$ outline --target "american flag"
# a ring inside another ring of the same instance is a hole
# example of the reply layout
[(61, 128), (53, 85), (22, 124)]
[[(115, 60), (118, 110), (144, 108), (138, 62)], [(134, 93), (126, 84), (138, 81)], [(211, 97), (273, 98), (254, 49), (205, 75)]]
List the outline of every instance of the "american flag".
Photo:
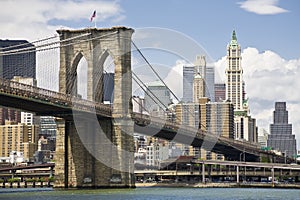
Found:
[(91, 22), (94, 20), (92, 19), (96, 17), (96, 11), (95, 9), (90, 19)]

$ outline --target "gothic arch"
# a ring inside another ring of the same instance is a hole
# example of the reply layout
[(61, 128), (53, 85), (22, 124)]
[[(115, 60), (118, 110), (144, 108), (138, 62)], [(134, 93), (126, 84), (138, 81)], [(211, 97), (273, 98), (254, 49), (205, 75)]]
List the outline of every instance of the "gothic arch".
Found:
[(130, 98), (132, 90), (131, 69), (131, 37), (134, 29), (123, 27), (113, 27), (109, 29), (101, 29), (91, 28), (79, 30), (58, 30), (61, 42), (60, 53), (59, 91), (66, 94), (77, 95), (77, 66), (82, 56), (86, 59), (88, 68), (87, 95), (87, 99), (101, 103), (103, 99), (103, 80), (99, 79), (99, 77), (103, 77), (103, 65), (108, 56), (111, 56), (113, 60), (115, 68), (114, 89), (114, 97), (119, 96), (113, 100), (114, 108), (113, 113), (121, 117), (125, 115), (129, 117), (131, 112), (128, 106), (128, 101)]
[(94, 100), (97, 102), (103, 102), (104, 94), (104, 75), (105, 73), (104, 68), (104, 64), (108, 57), (111, 56), (113, 59), (113, 54), (107, 49), (105, 50), (104, 50), (98, 58), (94, 69), (93, 70), (95, 75), (94, 78), (96, 80), (92, 81), (94, 82), (94, 86), (93, 87), (95, 92), (94, 93)]
[(77, 52), (73, 58), (71, 62), (71, 65), (70, 70), (67, 71), (68, 76), (67, 76), (69, 80), (68, 82), (67, 89), (66, 93), (69, 94), (75, 95), (75, 97), (78, 93), (78, 73), (77, 71), (79, 63), (80, 62), (82, 58), (86, 59), (82, 52)]

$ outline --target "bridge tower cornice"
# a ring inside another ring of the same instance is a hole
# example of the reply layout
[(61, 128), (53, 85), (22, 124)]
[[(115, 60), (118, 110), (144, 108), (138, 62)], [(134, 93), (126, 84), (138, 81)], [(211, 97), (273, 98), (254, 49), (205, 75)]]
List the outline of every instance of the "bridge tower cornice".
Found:
[[(90, 28), (75, 30), (60, 29), (56, 31), (59, 33), (61, 42), (60, 53), (59, 91), (66, 94), (77, 95), (77, 67), (82, 57), (86, 58), (88, 70), (87, 95), (87, 99), (92, 101), (99, 102), (103, 101), (103, 82), (100, 81), (103, 75), (103, 68), (104, 62), (109, 55), (112, 56), (115, 67), (115, 73), (116, 77), (115, 80), (116, 84), (123, 84), (124, 80), (123, 76), (131, 75), (131, 37), (134, 30), (130, 28), (122, 27), (114, 27), (110, 28)], [(115, 91), (122, 97), (127, 91), (132, 89), (126, 86), (121, 88), (123, 92), (119, 93), (121, 91)], [(116, 80), (121, 80), (117, 82)]]

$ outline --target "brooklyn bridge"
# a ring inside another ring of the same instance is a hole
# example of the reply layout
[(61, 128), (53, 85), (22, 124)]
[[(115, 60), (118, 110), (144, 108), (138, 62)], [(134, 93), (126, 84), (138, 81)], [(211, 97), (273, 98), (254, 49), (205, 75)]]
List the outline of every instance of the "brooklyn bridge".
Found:
[[(263, 156), (273, 160), (282, 160), (282, 157), (266, 151), (262, 151), (257, 145), (248, 142), (235, 140), (199, 129), (169, 121), (156, 116), (133, 112), (132, 83), (141, 79), (131, 70), (131, 56), (132, 46), (138, 48), (132, 41), (133, 29), (125, 27), (113, 27), (100, 29), (92, 28), (77, 30), (58, 30), (60, 41), (40, 47), (42, 52), (48, 49), (56, 48), (60, 50), (60, 58), (58, 91), (54, 91), (16, 82), (10, 80), (0, 79), (0, 105), (31, 112), (41, 116), (55, 116), (57, 125), (55, 164), (55, 187), (134, 187), (134, 144), (133, 133), (139, 133), (197, 147), (205, 148), (210, 151), (223, 154), (226, 160), (240, 160), (242, 153), (247, 161), (259, 161)], [(114, 67), (114, 98), (112, 104), (104, 104), (103, 99), (103, 85), (104, 63), (109, 56), (113, 59)], [(78, 93), (77, 67), (83, 56), (87, 62), (87, 99), (82, 98)], [(30, 50), (39, 51), (38, 47)], [(138, 83), (143, 88), (144, 83)]]

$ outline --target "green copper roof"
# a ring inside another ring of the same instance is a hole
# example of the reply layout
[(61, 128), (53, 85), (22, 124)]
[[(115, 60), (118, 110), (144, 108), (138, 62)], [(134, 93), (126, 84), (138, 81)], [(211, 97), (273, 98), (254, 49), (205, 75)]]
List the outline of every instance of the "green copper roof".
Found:
[(234, 112), (234, 116), (245, 116), (246, 117), (248, 115), (246, 110), (235, 110)]
[(232, 35), (232, 40), (237, 40), (236, 34), (234, 29)]
[(235, 30), (233, 30), (232, 37), (230, 44), (231, 45), (237, 45), (238, 43), (237, 44), (237, 39), (236, 35)]

